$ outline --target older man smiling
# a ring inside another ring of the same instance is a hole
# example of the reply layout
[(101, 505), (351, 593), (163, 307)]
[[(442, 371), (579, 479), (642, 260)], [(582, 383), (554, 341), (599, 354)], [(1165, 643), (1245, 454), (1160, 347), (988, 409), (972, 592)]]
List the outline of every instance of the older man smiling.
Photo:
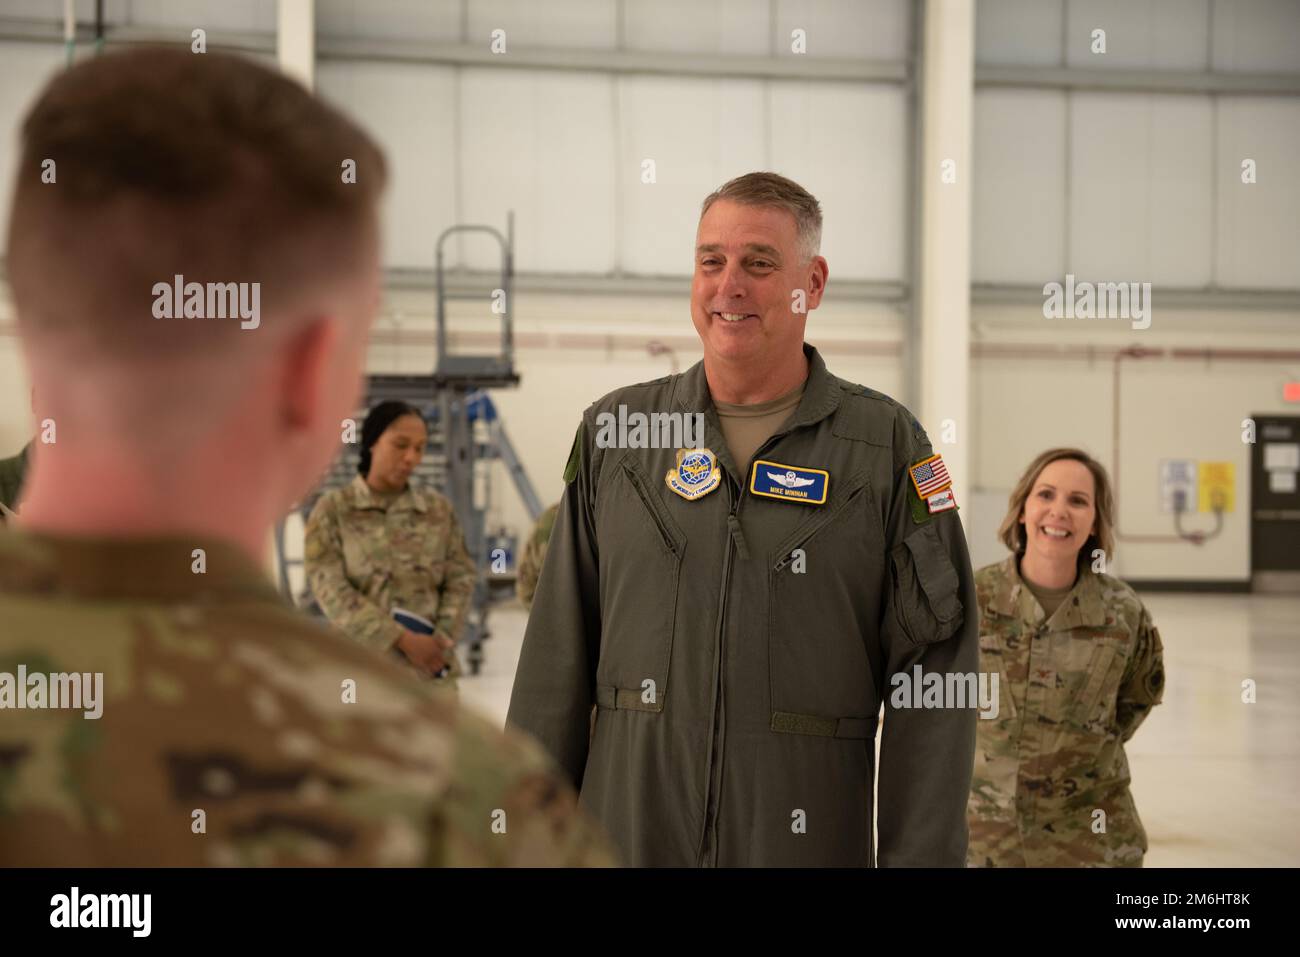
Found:
[[(821, 209), (799, 184), (773, 173), (751, 173), (731, 181), (705, 199), (696, 237), (691, 311), (704, 359), (684, 373), (614, 391), (585, 411), (565, 473), (566, 487), (527, 631), (508, 719), (543, 742), (580, 787), (582, 801), (605, 825), (629, 862), (640, 865), (964, 865), (967, 841), (964, 811), (973, 761), (975, 714), (970, 708), (896, 709), (886, 701), (890, 675), (919, 666), (928, 672), (973, 672), (978, 658), (975, 598), (967, 549), (947, 472), (915, 418), (889, 397), (833, 376), (804, 336), (808, 312), (821, 304), (830, 271), (820, 252)], [(621, 407), (640, 413), (703, 413), (704, 445), (690, 448), (613, 447), (593, 440), (601, 417)], [(882, 702), (886, 705), (878, 789), (878, 852), (872, 840), (876, 724)], [(588, 735), (591, 705), (599, 708), (593, 735)]]

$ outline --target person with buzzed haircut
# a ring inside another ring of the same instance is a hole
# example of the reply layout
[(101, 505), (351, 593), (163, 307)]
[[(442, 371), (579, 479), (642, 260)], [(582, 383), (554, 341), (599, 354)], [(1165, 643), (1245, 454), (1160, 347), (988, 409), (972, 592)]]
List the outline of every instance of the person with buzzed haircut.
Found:
[[(295, 613), (268, 584), (259, 565), (270, 527), (317, 479), (338, 447), (340, 424), (358, 400), (366, 339), (381, 294), (377, 204), (386, 179), (384, 156), (357, 126), (292, 81), (245, 58), (144, 47), (83, 62), (52, 80), (25, 118), (8, 237), (8, 266), (25, 362), (58, 438), (34, 455), (20, 517), (0, 537), (0, 865), (584, 865), (611, 863), (606, 844), (537, 747), (433, 698), (401, 669)], [(98, 716), (69, 696), (90, 675)], [(214, 285), (240, 308), (211, 313)], [(41, 182), (47, 159), (58, 169), (56, 182)], [(355, 161), (356, 182), (343, 182), (345, 161)], [(60, 702), (41, 693), (47, 674)]]

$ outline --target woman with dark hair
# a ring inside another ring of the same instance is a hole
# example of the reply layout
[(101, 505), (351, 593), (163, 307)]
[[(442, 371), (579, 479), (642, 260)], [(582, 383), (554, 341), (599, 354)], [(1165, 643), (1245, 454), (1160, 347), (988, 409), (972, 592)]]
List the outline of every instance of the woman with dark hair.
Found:
[[(427, 429), (419, 410), (405, 402), (385, 401), (370, 410), (362, 427), (359, 475), (348, 485), (321, 496), (308, 519), (305, 537), (305, 568), (310, 588), (327, 617), (349, 637), (376, 650), (393, 652), (424, 674), (452, 683), (459, 670), (452, 648), (463, 627), (476, 581), (476, 572), (450, 501), (439, 492), (410, 481), (427, 445)], [(432, 636), (408, 629), (393, 618), (394, 608), (414, 613), (434, 623)]]
[(1030, 464), (1013, 491), (998, 535), (1014, 554), (975, 573), (980, 618), (980, 671), (998, 679), (997, 716), (977, 721), (977, 745), (970, 802), (968, 863), (972, 866), (1141, 866), (1148, 842), (1129, 790), (1130, 775), (1124, 745), (1161, 698), (1164, 681), (1161, 637), (1133, 588), (1104, 572), (1113, 547), (1113, 496), (1105, 468), (1080, 449), (1058, 448), (1044, 452)]

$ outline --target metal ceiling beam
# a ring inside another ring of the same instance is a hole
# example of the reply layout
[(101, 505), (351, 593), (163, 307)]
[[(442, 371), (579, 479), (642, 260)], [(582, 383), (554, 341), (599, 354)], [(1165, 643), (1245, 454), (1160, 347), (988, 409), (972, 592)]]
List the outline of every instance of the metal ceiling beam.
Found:
[(1109, 69), (1103, 70), (1046, 66), (985, 65), (975, 66), (975, 88), (1015, 88), (1154, 93), (1188, 93), (1246, 95), (1300, 95), (1300, 73), (1240, 73), (1136, 69)]
[[(317, 34), (317, 61), (397, 62), (510, 69), (540, 69), (617, 74), (897, 83), (910, 81), (910, 68), (907, 61), (816, 58), (805, 56), (777, 57), (647, 51), (512, 47), (508, 55), (493, 54), (486, 44), (445, 43), (393, 38), (354, 38)], [(180, 28), (160, 28), (128, 24), (110, 27), (107, 42), (117, 45), (153, 43), (190, 44), (190, 32)], [(207, 30), (208, 49), (223, 48), (270, 55), (277, 53), (274, 33), (217, 30)], [(59, 24), (0, 19), (0, 40), (63, 43)]]
[[(1161, 308), (1198, 309), (1300, 310), (1300, 289), (1235, 289), (1215, 287), (1193, 288), (1162, 287), (1154, 285), (1151, 298)], [(977, 305), (986, 304), (1041, 304), (1046, 300), (1041, 286), (1014, 284), (996, 284), (974, 283), (971, 290), (972, 302)]]
[[(515, 274), (514, 291), (577, 295), (676, 296), (689, 296), (692, 279), (690, 275), (670, 276), (593, 275), (577, 274), (546, 274), (519, 272)], [(907, 285), (900, 282), (849, 280), (833, 280), (830, 287), (836, 300), (903, 302), (907, 296)], [(489, 291), (500, 282), (497, 272), (462, 270), (446, 270), (447, 290), (452, 295)], [(385, 271), (385, 288), (397, 290), (435, 290), (434, 269), (390, 269)]]

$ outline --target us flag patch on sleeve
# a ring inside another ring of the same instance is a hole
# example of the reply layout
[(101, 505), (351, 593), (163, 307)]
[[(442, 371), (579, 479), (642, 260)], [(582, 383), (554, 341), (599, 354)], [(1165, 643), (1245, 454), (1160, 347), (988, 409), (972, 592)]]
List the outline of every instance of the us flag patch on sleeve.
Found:
[(919, 498), (928, 500), (930, 496), (947, 488), (951, 485), (951, 479), (939, 453), (928, 458), (910, 467), (909, 472), (913, 485)]
[(934, 514), (958, 508), (950, 475), (939, 454), (935, 454), (909, 467), (908, 471), (913, 491), (908, 496), (913, 521), (918, 525), (928, 523)]

